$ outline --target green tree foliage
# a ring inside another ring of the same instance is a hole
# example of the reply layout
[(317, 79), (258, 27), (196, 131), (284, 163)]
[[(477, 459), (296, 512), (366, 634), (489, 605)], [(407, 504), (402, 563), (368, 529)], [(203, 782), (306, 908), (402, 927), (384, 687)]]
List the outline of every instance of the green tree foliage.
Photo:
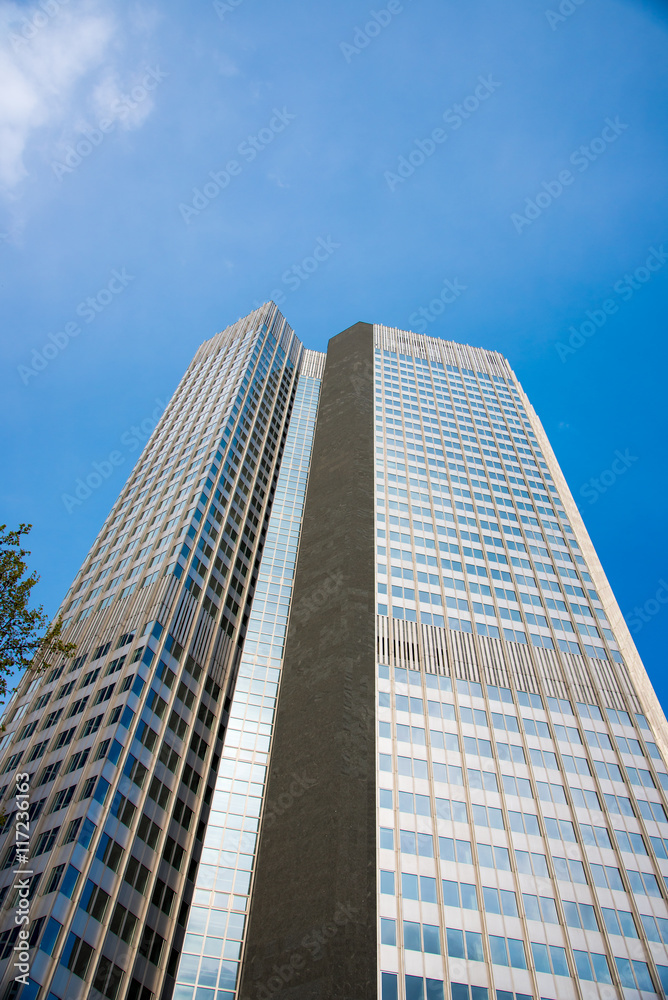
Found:
[(21, 538), (30, 532), (32, 524), (20, 524), (18, 530), (7, 532), (7, 525), (0, 525), (0, 698), (7, 696), (9, 680), (23, 669), (39, 671), (46, 669), (49, 665), (47, 658), (56, 654), (71, 656), (75, 649), (75, 644), (64, 642), (62, 638), (62, 622), (60, 618), (51, 624), (42, 606), (29, 608), (32, 589), (40, 577), (34, 572), (30, 573), (25, 557), (31, 552), (21, 547)]

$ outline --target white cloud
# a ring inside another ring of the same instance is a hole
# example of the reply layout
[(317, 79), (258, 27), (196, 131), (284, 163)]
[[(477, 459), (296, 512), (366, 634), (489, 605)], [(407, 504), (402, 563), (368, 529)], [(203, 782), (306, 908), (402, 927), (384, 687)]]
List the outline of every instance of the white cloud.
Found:
[(10, 194), (27, 175), (25, 160), (32, 143), (38, 144), (48, 157), (71, 140), (86, 126), (95, 126), (102, 117), (114, 117), (126, 128), (138, 128), (154, 107), (150, 94), (138, 102), (123, 103), (138, 79), (137, 74), (124, 72), (117, 64), (123, 47), (120, 43), (121, 29), (115, 17), (97, 0), (42, 0), (28, 7), (0, 0), (0, 185)]

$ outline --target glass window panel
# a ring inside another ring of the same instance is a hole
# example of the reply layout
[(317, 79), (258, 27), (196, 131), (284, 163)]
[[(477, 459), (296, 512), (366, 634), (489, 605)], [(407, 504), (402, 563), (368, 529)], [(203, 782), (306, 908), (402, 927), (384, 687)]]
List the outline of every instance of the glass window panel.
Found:
[(593, 981), (594, 975), (589, 958), (589, 952), (585, 951), (577, 951), (574, 947), (573, 954), (575, 957), (575, 963), (580, 979), (585, 979)]
[(523, 941), (520, 939), (508, 938), (508, 949), (510, 957), (510, 965), (514, 968), (526, 969), (526, 958)]
[(472, 884), (462, 883), (460, 887), (461, 891), (462, 907), (469, 909), (478, 910), (477, 893), (476, 886)]
[(565, 949), (557, 946), (550, 946), (550, 953), (554, 974), (568, 977), (570, 975), (566, 958)]
[(489, 938), (492, 960), (493, 964), (508, 966), (508, 956), (506, 946), (506, 941), (504, 937), (494, 935), (490, 935)]
[(463, 931), (447, 927), (446, 932), (447, 948), (448, 956), (454, 958), (464, 958), (464, 946)]
[[(406, 898), (415, 900), (419, 899), (418, 884), (418, 879), (417, 875), (402, 873), (401, 877), (402, 889), (402, 895)], [(456, 882), (452, 884), (456, 886)]]
[(598, 931), (599, 929), (594, 908), (591, 904), (580, 903), (580, 913), (583, 927), (588, 930)]
[(466, 931), (466, 941), (467, 955), (469, 960), (483, 962), (484, 958), (482, 942), (482, 935), (479, 933), (471, 931)]
[(381, 918), (381, 943), (393, 946), (396, 946), (396, 920), (387, 918)]
[(431, 954), (440, 954), (440, 940), (439, 927), (434, 925), (424, 924), (423, 927), (423, 936), (424, 952)]
[(458, 882), (448, 880), (442, 880), (444, 903), (447, 906), (460, 907), (459, 890)]
[[(527, 919), (541, 921), (542, 919), (537, 896), (531, 894), (523, 893), (523, 901)], [(576, 904), (564, 904), (574, 906)], [(576, 926), (580, 926), (579, 921)]]
[(422, 947), (420, 929), (420, 923), (404, 920), (403, 926), (404, 932), (404, 948), (411, 950), (421, 951)]
[(551, 974), (551, 969), (548, 954), (547, 946), (543, 944), (532, 942), (531, 946), (535, 967), (537, 972)]

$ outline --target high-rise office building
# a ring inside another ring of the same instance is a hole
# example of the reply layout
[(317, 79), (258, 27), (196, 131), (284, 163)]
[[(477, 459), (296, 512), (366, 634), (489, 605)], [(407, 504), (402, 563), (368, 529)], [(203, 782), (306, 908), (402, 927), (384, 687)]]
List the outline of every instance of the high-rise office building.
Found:
[(4, 819), (0, 856), (0, 1000), (316, 1000), (595, 1000), (646, 1000), (668, 992), (668, 727), (542, 427), (506, 360), (497, 353), (362, 322), (330, 340), (326, 355), (304, 349), (274, 305), (266, 305), (201, 346), (63, 602), (66, 636), (78, 645), (73, 657), (23, 681), (6, 714), (0, 762)]

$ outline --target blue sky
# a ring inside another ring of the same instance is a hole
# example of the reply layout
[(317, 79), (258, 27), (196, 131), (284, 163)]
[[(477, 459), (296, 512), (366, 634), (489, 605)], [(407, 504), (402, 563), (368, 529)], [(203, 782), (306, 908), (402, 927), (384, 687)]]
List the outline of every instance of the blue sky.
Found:
[[(324, 350), (328, 338), (360, 319), (408, 328), (502, 351), (509, 358), (547, 430), (659, 695), (668, 704), (664, 652), (668, 630), (668, 555), (664, 530), (666, 478), (665, 304), (668, 285), (668, 22), (665, 5), (637, 0), (560, 1), (518, 0), (508, 6), (485, 0), (456, 4), (433, 0), (339, 0), (334, 4), (234, 0), (191, 4), (43, 0), (40, 4), (0, 3), (0, 289), (2, 305), (2, 522), (33, 521), (32, 562), (42, 576), (36, 596), (54, 612), (138, 455), (140, 447), (200, 343), (278, 291), (283, 312), (307, 346)], [(62, 497), (97, 467), (109, 474), (81, 505), (68, 510)], [(423, 314), (449, 279), (460, 292), (440, 315)], [(300, 265), (323, 242), (327, 258), (309, 275)]]

